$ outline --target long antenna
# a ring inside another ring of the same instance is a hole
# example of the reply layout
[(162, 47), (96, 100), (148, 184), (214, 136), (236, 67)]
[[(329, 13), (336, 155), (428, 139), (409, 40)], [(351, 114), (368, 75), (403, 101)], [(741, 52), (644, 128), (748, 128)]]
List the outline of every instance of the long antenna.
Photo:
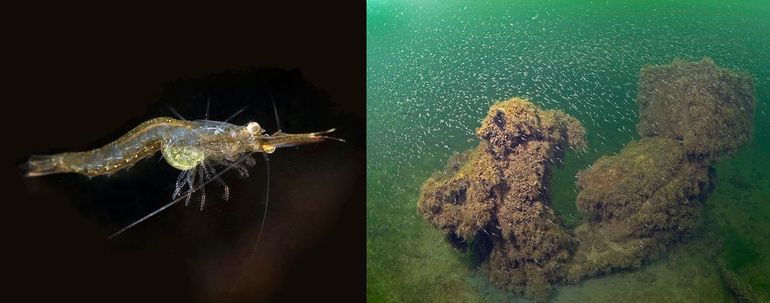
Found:
[(174, 108), (170, 105), (166, 105), (169, 110), (177, 117), (182, 120), (187, 120)]
[[(267, 177), (266, 182), (265, 201), (265, 205), (261, 223), (255, 244), (250, 251), (247, 257), (246, 262), (246, 266), (243, 267), (247, 269), (251, 266), (252, 259), (255, 252), (256, 252), (261, 239), (262, 232), (265, 225), (268, 206), (269, 200), (270, 178), (270, 163), (267, 154), (263, 153), (266, 165), (266, 175)], [(240, 282), (244, 274), (243, 273), (239, 274), (235, 282), (231, 286), (227, 294), (232, 294), (235, 288)]]
[(210, 100), (210, 96), (207, 96), (206, 108), (205, 117), (204, 119), (207, 120), (209, 119)]
[(252, 252), (256, 250), (260, 242), (261, 237), (264, 226), (265, 226), (267, 210), (269, 201), (270, 181), (270, 164), (269, 159), (266, 153), (263, 153), (264, 158), (266, 165), (266, 182), (265, 201), (265, 205), (260, 228), (258, 233), (256, 242), (253, 248)]
[(266, 79), (264, 79), (267, 92), (270, 98), (273, 107), (277, 130), (275, 133), (282, 133), (282, 130), (280, 122), (276, 104)]
[(223, 121), (224, 122), (228, 122), (236, 116), (245, 110), (248, 106), (244, 106), (236, 112)]

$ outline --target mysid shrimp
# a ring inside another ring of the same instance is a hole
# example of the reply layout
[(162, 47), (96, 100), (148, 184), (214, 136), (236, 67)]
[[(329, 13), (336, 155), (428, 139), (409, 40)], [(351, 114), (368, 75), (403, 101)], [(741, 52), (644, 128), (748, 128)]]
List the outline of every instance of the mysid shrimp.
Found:
[[(100, 148), (81, 152), (71, 152), (40, 156), (32, 156), (27, 163), (25, 175), (31, 177), (60, 173), (76, 173), (91, 177), (112, 174), (120, 170), (133, 166), (136, 162), (151, 156), (160, 151), (166, 162), (173, 167), (182, 171), (177, 180), (171, 202), (113, 234), (111, 238), (178, 202), (182, 200), (189, 204), (193, 193), (201, 191), (200, 206), (202, 210), (205, 200), (205, 185), (213, 181), (220, 183), (224, 188), (226, 200), (230, 192), (219, 176), (232, 169), (236, 169), (243, 175), (247, 174), (246, 166), (255, 164), (251, 154), (258, 153), (265, 155), (265, 159), (278, 148), (321, 142), (330, 139), (344, 142), (344, 140), (328, 136), (334, 129), (317, 132), (291, 134), (279, 130), (270, 135), (256, 122), (250, 122), (245, 125), (237, 125), (226, 122), (243, 110), (243, 109), (224, 121), (217, 121), (205, 119), (194, 121), (164, 117), (151, 119), (141, 124), (116, 140)], [(187, 192), (181, 192), (186, 186)]]

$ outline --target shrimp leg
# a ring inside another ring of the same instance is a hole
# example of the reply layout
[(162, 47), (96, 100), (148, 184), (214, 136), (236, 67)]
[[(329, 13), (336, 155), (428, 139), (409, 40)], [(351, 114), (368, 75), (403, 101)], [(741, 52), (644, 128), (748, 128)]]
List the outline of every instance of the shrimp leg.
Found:
[(235, 167), (231, 166), (227, 167), (220, 172), (216, 174), (210, 179), (206, 180), (199, 185), (195, 187), (191, 187), (185, 194), (178, 197), (174, 199), (170, 202), (156, 210), (135, 221), (116, 232), (109, 236), (108, 239), (112, 239), (123, 233), (131, 228), (161, 212), (186, 198), (187, 195), (190, 195), (194, 192), (205, 186), (209, 183), (218, 178), (225, 173), (229, 171)]
[[(204, 207), (206, 195), (205, 186), (201, 186), (203, 187), (200, 187), (201, 192), (200, 203), (200, 211), (202, 211)], [(199, 180), (200, 179), (202, 184), (205, 180), (204, 171), (202, 164), (198, 169)]]
[(229, 200), (229, 188), (227, 184), (219, 177), (214, 178), (216, 177), (213, 176), (217, 173), (216, 172), (215, 168), (211, 167), (206, 161), (204, 161), (202, 166), (205, 172), (207, 180), (209, 180), (213, 179), (219, 183), (223, 188), (224, 193), (223, 193), (222, 197), (225, 201)]
[(196, 175), (194, 171), (188, 171), (187, 174), (187, 178), (186, 183), (191, 190), (187, 192), (185, 200), (185, 206), (188, 206), (190, 202), (193, 193), (192, 189), (196, 187), (194, 185), (195, 179), (195, 175)]

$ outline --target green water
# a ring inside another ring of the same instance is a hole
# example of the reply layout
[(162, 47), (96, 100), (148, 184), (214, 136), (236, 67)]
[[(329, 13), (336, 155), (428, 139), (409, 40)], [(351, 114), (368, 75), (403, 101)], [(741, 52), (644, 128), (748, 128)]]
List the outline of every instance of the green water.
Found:
[(638, 74), (642, 65), (670, 63), (674, 57), (696, 60), (709, 55), (719, 66), (744, 70), (754, 76), (757, 100), (753, 140), (730, 157), (716, 163), (716, 189), (705, 202), (704, 224), (693, 238), (639, 271), (621, 272), (567, 286), (558, 286), (551, 302), (614, 302), (619, 298), (642, 302), (729, 302), (734, 300), (718, 272), (728, 270), (763, 302), (770, 302), (770, 95), (770, 1), (505, 1), (495, 2), (417, 1), (367, 1), (367, 203), (367, 298), (373, 302), (474, 302), (527, 301), (493, 287), (476, 268), (473, 258), (451, 249), (439, 231), (429, 226), (415, 211), (420, 184), (442, 166), (451, 154), (476, 146), (478, 141), (473, 134), (491, 103), (514, 96), (526, 97), (546, 109), (560, 109), (580, 119), (586, 128), (590, 147), (586, 154), (567, 154), (565, 167), (555, 170), (551, 183), (554, 206), (569, 227), (581, 220), (575, 208), (574, 174), (603, 155), (618, 152), (627, 141), (637, 138), (635, 127), (638, 117), (636, 101)]

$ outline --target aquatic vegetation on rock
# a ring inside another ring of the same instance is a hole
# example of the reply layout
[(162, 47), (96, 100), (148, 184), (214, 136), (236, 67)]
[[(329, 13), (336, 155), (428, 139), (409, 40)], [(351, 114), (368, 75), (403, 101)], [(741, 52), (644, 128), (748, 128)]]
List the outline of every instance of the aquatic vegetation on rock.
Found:
[(475, 149), (453, 158), (447, 168), (426, 181), (422, 188), (418, 205), (418, 211), (433, 224), (445, 231), (452, 243), (463, 248), (472, 238), (475, 245), (471, 249), (487, 250), (481, 253), (489, 256), (486, 266), (490, 279), (497, 284), (516, 292), (526, 292), (529, 297), (544, 298), (549, 294), (550, 285), (560, 276), (575, 244), (565, 229), (561, 227), (558, 215), (550, 208), (547, 185), (550, 165), (561, 160), (567, 147), (585, 148), (584, 129), (578, 120), (560, 111), (540, 109), (525, 99), (513, 98), (493, 105), (476, 134), (482, 140)]
[(640, 107), (639, 134), (644, 137), (628, 144), (618, 155), (601, 157), (589, 168), (579, 173), (577, 184), (580, 190), (576, 201), (578, 209), (587, 214), (589, 220), (575, 230), (575, 236), (580, 243), (569, 269), (568, 280), (575, 281), (619, 268), (639, 267), (642, 261), (653, 258), (698, 224), (702, 206), (701, 201), (713, 186), (709, 170), (711, 162), (719, 155), (733, 151), (748, 140), (751, 130), (754, 103), (752, 78), (744, 73), (727, 71), (717, 67), (711, 59), (706, 58), (697, 62), (675, 61), (668, 65), (645, 67), (641, 70), (638, 101)]
[(751, 134), (754, 108), (754, 85), (751, 76), (746, 73), (719, 68), (709, 57), (697, 62), (688, 62), (681, 60), (674, 60), (672, 64), (656, 66), (646, 66), (641, 70), (639, 84), (638, 103), (640, 107), (640, 119), (638, 125), (639, 134), (643, 136), (663, 136), (682, 141), (687, 153), (692, 156), (709, 158), (733, 151), (748, 140)]
[(444, 171), (436, 173), (422, 185), (417, 210), (431, 223), (445, 232), (450, 243), (461, 249), (472, 249), (485, 259), (482, 266), (492, 282), (501, 287), (540, 300), (547, 299), (553, 284), (560, 282), (571, 283), (617, 269), (638, 267), (667, 249), (698, 224), (702, 210), (702, 200), (713, 187), (709, 164), (719, 155), (731, 152), (747, 141), (750, 135), (754, 103), (752, 80), (748, 75), (718, 69), (709, 58), (695, 63), (676, 61), (672, 65), (645, 67), (642, 71), (639, 90), (640, 118), (638, 126), (642, 139), (630, 142), (618, 155), (600, 157), (592, 166), (578, 174), (577, 209), (586, 214), (584, 222), (571, 233), (562, 224), (550, 204), (548, 184), (551, 164), (562, 163), (566, 148), (585, 149), (585, 129), (578, 120), (558, 110), (543, 110), (524, 99), (514, 98), (493, 105), (475, 134), (482, 140), (476, 148), (451, 158)]
[(672, 139), (655, 137), (632, 141), (619, 154), (600, 158), (589, 168), (579, 174), (577, 183), (580, 191), (576, 202), (579, 210), (589, 215), (590, 220), (575, 229), (575, 235), (580, 244), (570, 265), (567, 279), (572, 282), (619, 268), (631, 268), (640, 266), (641, 262), (655, 256), (666, 249), (669, 245), (698, 224), (702, 206), (700, 201), (711, 188), (708, 167), (705, 163), (688, 161), (682, 144)]

